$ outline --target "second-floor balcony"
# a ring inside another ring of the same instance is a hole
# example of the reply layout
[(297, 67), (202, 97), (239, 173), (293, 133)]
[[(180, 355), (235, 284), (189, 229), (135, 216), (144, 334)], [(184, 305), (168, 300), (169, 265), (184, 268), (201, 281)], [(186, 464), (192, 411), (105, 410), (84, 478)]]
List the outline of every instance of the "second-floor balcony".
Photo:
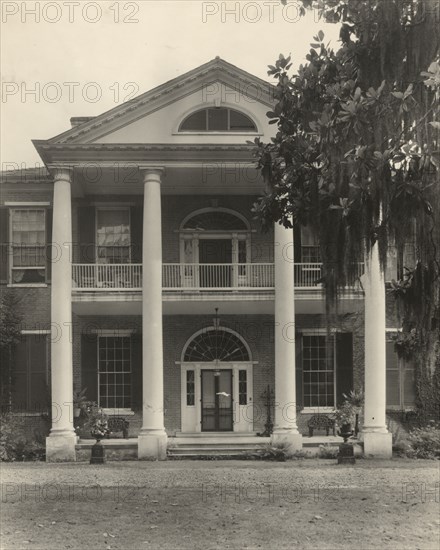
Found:
[[(164, 292), (206, 292), (219, 291), (228, 292), (251, 291), (273, 291), (275, 284), (275, 267), (273, 263), (261, 263), (201, 264), (165, 263), (162, 267), (162, 286)], [(73, 264), (73, 290), (83, 292), (142, 291), (142, 264)], [(322, 290), (322, 263), (296, 263), (294, 267), (294, 283), (296, 288), (315, 290)], [(363, 266), (359, 265), (359, 276)]]

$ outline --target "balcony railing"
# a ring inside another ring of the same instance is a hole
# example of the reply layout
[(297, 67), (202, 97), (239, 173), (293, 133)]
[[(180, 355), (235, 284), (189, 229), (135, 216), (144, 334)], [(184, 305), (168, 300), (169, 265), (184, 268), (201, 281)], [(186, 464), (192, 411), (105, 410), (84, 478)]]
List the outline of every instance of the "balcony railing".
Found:
[[(273, 263), (209, 264), (187, 264), (174, 263), (163, 264), (162, 283), (164, 291), (203, 291), (222, 290), (226, 291), (265, 290), (274, 290), (275, 268)], [(142, 290), (142, 264), (74, 264), (73, 269), (73, 289), (84, 291), (117, 291)], [(321, 289), (322, 263), (300, 263), (294, 265), (294, 274), (295, 288), (310, 289)], [(363, 272), (360, 264), (359, 269), (359, 276)]]

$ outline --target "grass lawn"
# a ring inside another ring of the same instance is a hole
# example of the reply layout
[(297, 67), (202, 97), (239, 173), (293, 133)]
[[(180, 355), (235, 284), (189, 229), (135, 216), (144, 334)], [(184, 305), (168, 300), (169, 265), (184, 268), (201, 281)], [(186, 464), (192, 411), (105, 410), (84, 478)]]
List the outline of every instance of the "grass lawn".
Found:
[(144, 462), (112, 462), (102, 466), (92, 466), (87, 463), (66, 464), (16, 463), (1, 465), (2, 504), (1, 519), (1, 547), (6, 550), (27, 548), (40, 549), (203, 549), (217, 548), (318, 549), (438, 549), (440, 537), (439, 506), (439, 462), (402, 460), (382, 461), (359, 460), (355, 466), (337, 466), (334, 460), (308, 460), (281, 463), (246, 461), (172, 461), (160, 463)]

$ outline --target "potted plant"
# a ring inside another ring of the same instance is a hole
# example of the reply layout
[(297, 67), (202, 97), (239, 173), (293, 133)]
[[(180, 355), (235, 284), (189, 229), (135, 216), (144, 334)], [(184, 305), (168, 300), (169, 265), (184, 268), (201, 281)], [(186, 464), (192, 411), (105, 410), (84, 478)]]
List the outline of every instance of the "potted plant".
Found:
[(86, 398), (86, 394), (87, 388), (84, 388), (80, 391), (77, 390), (73, 392), (73, 410), (74, 418), (78, 418), (81, 414), (81, 410), (84, 406), (87, 400)]
[(364, 394), (362, 389), (359, 390), (351, 390), (348, 395), (344, 394), (343, 395), (345, 399), (353, 408), (355, 416), (355, 424), (354, 431), (357, 438), (359, 431), (359, 419), (364, 403)]
[(344, 442), (348, 441), (347, 440), (353, 433), (352, 425), (355, 420), (355, 408), (346, 400), (336, 411), (335, 415), (335, 419), (338, 425), (339, 429), (339, 435), (344, 438)]
[(108, 425), (108, 417), (103, 411), (103, 409), (93, 402), (87, 402), (85, 409), (85, 412), (87, 416), (87, 421), (85, 425), (89, 427), (91, 436), (95, 438), (97, 442), (92, 446), (90, 464), (101, 464), (105, 463), (105, 450), (101, 443), (101, 440), (110, 433)]

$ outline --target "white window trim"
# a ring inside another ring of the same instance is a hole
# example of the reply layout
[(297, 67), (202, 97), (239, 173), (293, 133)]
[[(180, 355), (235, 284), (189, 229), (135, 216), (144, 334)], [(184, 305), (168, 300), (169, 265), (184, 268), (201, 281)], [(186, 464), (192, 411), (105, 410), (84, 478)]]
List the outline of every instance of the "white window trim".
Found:
[[(100, 337), (130, 337), (133, 331), (129, 330), (117, 330), (107, 329), (99, 330), (98, 328), (97, 349), (97, 359), (98, 357), (97, 365), (97, 400), (100, 407), (100, 376), (99, 365)], [(134, 413), (131, 409), (127, 407), (119, 408), (114, 408), (102, 407), (103, 411), (130, 411)], [(132, 364), (131, 341), (130, 344), (130, 385), (131, 387), (133, 373), (132, 368)], [(130, 397), (132, 401), (132, 392), (130, 387)], [(113, 416), (118, 413), (112, 412)]]
[[(300, 412), (307, 413), (331, 413), (336, 411), (337, 389), (336, 362), (336, 338), (333, 338), (333, 372), (334, 406), (321, 406), (323, 407), (315, 406), (303, 406)], [(319, 328), (315, 329), (300, 329), (301, 347), (301, 360), (303, 360), (303, 336), (327, 336), (327, 329), (323, 328)], [(303, 375), (301, 380), (302, 386), (302, 394), (304, 400), (304, 364), (301, 365)], [(338, 329), (331, 329), (330, 333), (333, 337), (338, 331)]]
[(8, 276), (9, 280), (7, 286), (9, 288), (31, 288), (47, 288), (48, 284), (46, 282), (24, 283), (14, 283), (13, 281), (12, 274), (14, 270), (25, 269), (44, 269), (45, 275), (45, 280), (47, 277), (47, 265), (39, 267), (38, 266), (22, 267), (14, 267), (13, 262), (13, 213), (16, 210), (24, 208), (31, 210), (40, 210), (44, 212), (45, 247), (47, 244), (47, 207), (51, 205), (48, 203), (26, 202), (28, 203), (5, 203), (5, 206), (10, 206), (9, 211), (9, 215), (8, 226), (10, 239), (9, 237), (8, 255), (9, 259), (8, 266)]
[[(393, 411), (402, 411), (406, 412), (415, 410), (415, 405), (411, 406), (406, 406), (402, 404), (404, 401), (404, 394), (405, 372), (405, 367), (406, 366), (402, 365), (403, 360), (398, 357), (398, 362), (399, 366), (398, 369), (392, 369), (394, 370), (398, 370), (399, 374), (399, 378), (400, 390), (399, 395), (400, 405), (386, 405), (386, 410)], [(386, 342), (392, 342), (388, 335), (391, 334), (397, 334), (398, 332), (402, 332), (403, 328), (386, 328)]]

